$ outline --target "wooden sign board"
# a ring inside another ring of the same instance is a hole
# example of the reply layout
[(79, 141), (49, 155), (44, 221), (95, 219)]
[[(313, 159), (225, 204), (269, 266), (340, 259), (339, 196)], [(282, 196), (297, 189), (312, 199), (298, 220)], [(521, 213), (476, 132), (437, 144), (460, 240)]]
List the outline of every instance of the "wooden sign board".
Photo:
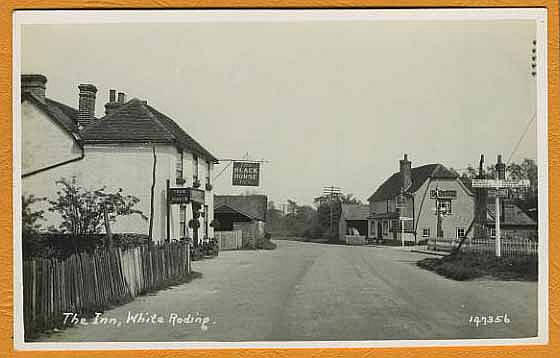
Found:
[[(435, 189), (430, 191), (430, 198), (432, 199), (436, 199), (436, 197), (440, 199), (456, 199), (457, 195), (457, 191), (456, 190), (436, 190)], [(439, 195), (438, 197), (437, 193), (439, 191)]]
[(472, 179), (472, 187), (477, 188), (521, 188), (530, 186), (530, 180), (512, 180), (490, 179)]
[(186, 204), (190, 203), (190, 199), (191, 197), (190, 193), (189, 188), (169, 188), (168, 191), (167, 199), (170, 204)]
[(260, 163), (250, 162), (233, 162), (233, 166), (232, 185), (239, 186), (259, 186), (260, 168)]
[(501, 188), (497, 189), (492, 189), (488, 190), (488, 197), (490, 198), (494, 198), (497, 196), (501, 198), (507, 198), (508, 196), (508, 190), (505, 188)]
[(204, 205), (205, 201), (205, 193), (204, 191), (199, 189), (189, 188), (189, 189), (191, 193), (191, 201), (197, 203)]
[(201, 203), (199, 204), (204, 204), (205, 200), (205, 191), (193, 188), (168, 188), (168, 194), (167, 198), (170, 204), (188, 204), (192, 202)]

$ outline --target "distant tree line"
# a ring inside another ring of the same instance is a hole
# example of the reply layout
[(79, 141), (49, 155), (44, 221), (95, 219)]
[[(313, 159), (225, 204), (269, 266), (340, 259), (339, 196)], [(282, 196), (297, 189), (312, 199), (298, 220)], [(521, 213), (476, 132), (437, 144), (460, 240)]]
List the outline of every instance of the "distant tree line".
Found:
[(342, 204), (363, 204), (359, 199), (355, 198), (353, 194), (342, 194), (338, 196), (322, 196), (314, 199), (314, 206), (308, 205), (299, 205), (295, 200), (287, 200), (286, 210), (280, 210), (273, 201), (268, 201), (267, 224), (267, 230), (280, 235), (300, 237), (309, 240), (325, 239), (331, 241), (336, 241), (338, 238), (337, 234), (338, 230), (338, 221), (340, 217)]

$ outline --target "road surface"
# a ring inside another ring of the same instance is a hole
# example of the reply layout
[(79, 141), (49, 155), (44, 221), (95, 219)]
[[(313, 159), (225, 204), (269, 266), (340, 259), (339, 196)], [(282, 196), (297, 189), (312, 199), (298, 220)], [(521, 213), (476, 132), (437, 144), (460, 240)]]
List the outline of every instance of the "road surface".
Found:
[[(341, 340), (429, 339), (510, 338), (537, 336), (537, 284), (533, 282), (483, 280), (456, 282), (416, 267), (414, 262), (428, 256), (396, 247), (356, 247), (277, 240), (278, 249), (271, 251), (235, 251), (221, 252), (219, 257), (193, 263), (193, 270), (201, 272), (203, 277), (192, 282), (138, 298), (127, 304), (107, 311), (101, 316), (111, 321), (93, 325), (92, 320), (41, 339), (49, 342), (122, 341), (232, 341)], [(497, 316), (508, 314), (509, 323), (476, 324), (468, 322), (471, 316)], [(141, 324), (138, 314), (142, 312), (153, 317)], [(136, 317), (136, 324), (129, 318)]]

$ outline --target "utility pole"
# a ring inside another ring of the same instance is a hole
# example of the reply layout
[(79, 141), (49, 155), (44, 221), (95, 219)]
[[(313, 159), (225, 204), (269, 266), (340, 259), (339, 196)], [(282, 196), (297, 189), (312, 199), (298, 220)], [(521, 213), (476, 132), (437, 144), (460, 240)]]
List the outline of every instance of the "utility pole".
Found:
[(338, 203), (341, 192), (341, 188), (331, 185), (332, 186), (327, 186), (323, 188), (323, 195), (327, 198), (329, 207), (329, 232), (332, 233), (334, 232), (334, 216), (333, 207), (335, 204), (335, 202)]

